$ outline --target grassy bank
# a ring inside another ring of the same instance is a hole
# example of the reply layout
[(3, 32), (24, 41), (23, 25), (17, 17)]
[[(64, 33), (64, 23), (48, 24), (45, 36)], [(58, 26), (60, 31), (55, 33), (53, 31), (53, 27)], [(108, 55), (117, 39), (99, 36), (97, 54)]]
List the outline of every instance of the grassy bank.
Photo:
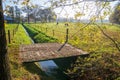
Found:
[[(58, 39), (58, 43), (59, 42), (63, 43), (65, 40), (66, 29), (69, 28), (69, 41), (68, 43), (73, 45), (74, 46), (90, 53), (91, 53), (89, 56), (85, 57), (79, 57), (74, 64), (71, 64), (71, 68), (68, 69), (66, 73), (68, 73), (69, 76), (75, 80), (112, 80), (119, 80), (120, 78), (120, 53), (116, 47), (116, 46), (112, 40), (111, 40), (102, 33), (98, 26), (91, 24), (86, 27), (83, 26), (87, 24), (75, 23), (69, 23), (69, 26), (65, 26), (64, 24), (66, 23), (60, 23), (57, 25), (54, 23), (42, 23), (38, 24), (28, 24), (28, 26), (32, 27), (35, 29), (45, 33), (50, 36), (53, 36), (53, 37)], [(120, 26), (118, 25), (102, 24), (98, 24), (102, 30), (103, 30), (105, 34), (111, 37), (116, 42), (120, 49)], [(54, 29), (54, 36), (52, 32)]]
[[(27, 26), (29, 25), (24, 25), (25, 28), (29, 34), (35, 42), (36, 43), (49, 43), (47, 42), (51, 43), (54, 42), (58, 42), (58, 40), (57, 39), (47, 35), (43, 32), (40, 31), (33, 27)], [(61, 63), (61, 59), (59, 60), (53, 60), (56, 61), (57, 64), (60, 64), (58, 66), (60, 67), (58, 69), (53, 69), (53, 73), (54, 71), (55, 70), (55, 72), (57, 72), (57, 75), (56, 73), (51, 75), (50, 77), (54, 79), (52, 80), (67, 80), (70, 78), (65, 74), (63, 72), (65, 69), (62, 68), (66, 66), (64, 65), (67, 65), (67, 67), (71, 65), (69, 64), (73, 62), (71, 61), (75, 58), (70, 58), (68, 59), (68, 58), (64, 60), (70, 60), (68, 61), (64, 61), (62, 58), (63, 62), (62, 60), (62, 64), (63, 65), (59, 66)]]
[[(19, 25), (18, 30), (14, 36), (12, 40), (11, 44), (8, 44), (8, 49), (10, 64), (12, 79), (15, 80), (51, 80), (49, 77), (44, 74), (44, 73), (36, 63), (27, 63), (25, 64), (21, 63), (20, 59), (19, 58), (19, 45), (24, 44), (30, 44), (32, 43), (29, 37), (25, 32), (22, 26), (23, 25)], [(15, 24), (6, 24), (6, 33), (8, 29), (9, 31), (9, 29), (12, 30), (18, 25)]]
[[(66, 32), (67, 27), (69, 30), (69, 39), (68, 43), (71, 44), (76, 47), (86, 51), (89, 52), (105, 52), (114, 53), (119, 52), (116, 48), (115, 44), (108, 38), (104, 35), (96, 25), (92, 24), (91, 24), (86, 27), (83, 27), (87, 24), (79, 23), (67, 23), (70, 25), (66, 26), (65, 27), (65, 23), (59, 23), (58, 25), (55, 23), (41, 23), (37, 24), (27, 24), (27, 26), (33, 27), (38, 30), (45, 33), (45, 34), (53, 37), (58, 39), (59, 42), (63, 43), (65, 42)], [(116, 41), (116, 42), (119, 46), (120, 41), (119, 39), (120, 35), (117, 34), (120, 34), (120, 29), (119, 25), (101, 24), (103, 25), (99, 24), (105, 33)], [(54, 36), (53, 34), (54, 31)]]
[(47, 35), (45, 33), (38, 30), (34, 28), (27, 25), (26, 26), (24, 25), (25, 28), (31, 37), (35, 42), (36, 43), (42, 43), (53, 42), (57, 42), (57, 39)]

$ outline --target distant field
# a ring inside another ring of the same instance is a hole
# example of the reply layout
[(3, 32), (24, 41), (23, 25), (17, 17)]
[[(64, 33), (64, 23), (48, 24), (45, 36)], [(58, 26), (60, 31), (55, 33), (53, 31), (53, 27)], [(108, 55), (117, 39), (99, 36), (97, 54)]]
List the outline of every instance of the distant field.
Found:
[[(69, 30), (69, 39), (68, 43), (73, 45), (74, 46), (82, 49), (83, 50), (90, 52), (107, 52), (111, 53), (118, 52), (118, 51), (115, 46), (113, 42), (111, 40), (104, 36), (100, 30), (96, 25), (92, 24), (89, 25), (85, 27), (86, 24), (76, 23), (68, 23), (68, 26), (65, 25), (65, 23), (59, 23), (58, 25), (55, 23), (38, 23), (40, 24), (36, 23), (38, 24), (26, 24), (26, 26), (33, 27), (38, 30), (43, 32), (49, 36), (51, 36), (55, 38), (57, 38), (60, 43), (64, 43), (65, 42), (66, 32), (67, 27)], [(99, 24), (105, 33), (115, 40), (119, 45), (120, 43), (120, 26), (116, 25), (104, 24)]]

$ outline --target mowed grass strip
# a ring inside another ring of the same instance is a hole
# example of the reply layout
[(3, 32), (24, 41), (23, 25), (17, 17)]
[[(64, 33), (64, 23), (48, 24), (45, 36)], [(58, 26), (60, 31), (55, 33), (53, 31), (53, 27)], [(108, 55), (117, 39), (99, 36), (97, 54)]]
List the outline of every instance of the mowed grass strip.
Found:
[(33, 27), (27, 26), (29, 25), (24, 25), (25, 29), (26, 29), (30, 36), (34, 41), (36, 43), (42, 43), (53, 42), (57, 42), (57, 39), (47, 35), (43, 32), (40, 31)]
[[(51, 79), (46, 75), (45, 74), (40, 68), (40, 66), (36, 63), (24, 63), (26, 64), (21, 63), (19, 56), (19, 46), (22, 44), (30, 44), (32, 43), (31, 40), (24, 30), (25, 29), (21, 26), (23, 25), (19, 25), (18, 30), (15, 35), (13, 39), (11, 44), (8, 44), (8, 49), (10, 64), (11, 73), (12, 77), (13, 80), (42, 80), (40, 79), (45, 80), (53, 80)], [(10, 28), (14, 29), (15, 28), (14, 25), (16, 24), (8, 24), (6, 25), (10, 27), (6, 27), (7, 29), (5, 30), (8, 30)]]

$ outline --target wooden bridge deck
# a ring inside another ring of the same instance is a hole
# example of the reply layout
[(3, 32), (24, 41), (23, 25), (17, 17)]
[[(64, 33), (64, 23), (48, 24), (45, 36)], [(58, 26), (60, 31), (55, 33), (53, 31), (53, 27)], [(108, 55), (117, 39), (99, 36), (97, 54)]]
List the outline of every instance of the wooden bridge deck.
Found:
[(56, 51), (63, 45), (59, 43), (41, 43), (39, 44), (35, 44), (25, 45), (21, 45), (20, 48), (20, 52), (19, 54), (22, 62), (34, 62), (48, 60), (60, 58), (62, 58), (76, 56), (84, 55), (88, 54), (88, 53), (76, 48), (71, 46), (72, 45), (66, 44), (60, 51)]

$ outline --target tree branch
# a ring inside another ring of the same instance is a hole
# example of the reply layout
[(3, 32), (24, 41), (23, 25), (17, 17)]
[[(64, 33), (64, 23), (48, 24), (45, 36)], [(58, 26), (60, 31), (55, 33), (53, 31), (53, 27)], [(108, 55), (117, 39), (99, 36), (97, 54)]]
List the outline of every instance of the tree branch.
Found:
[(112, 41), (115, 45), (115, 46), (118, 50), (120, 53), (120, 49), (119, 46), (115, 40), (105, 33), (101, 27), (102, 26), (98, 26), (100, 25), (94, 23), (100, 30), (103, 34), (105, 36)]
[[(51, 3), (57, 3), (55, 6), (54, 4), (52, 9), (58, 8), (64, 6), (70, 6), (74, 5), (87, 1), (97, 1), (104, 2), (108, 2), (117, 1), (115, 0), (81, 0), (83, 1), (79, 1), (72, 3), (67, 4), (56, 1)], [(67, 0), (65, 0), (65, 1), (66, 1)], [(63, 2), (64, 2), (64, 1), (63, 0)], [(59, 5), (58, 6), (58, 4), (59, 4)]]

